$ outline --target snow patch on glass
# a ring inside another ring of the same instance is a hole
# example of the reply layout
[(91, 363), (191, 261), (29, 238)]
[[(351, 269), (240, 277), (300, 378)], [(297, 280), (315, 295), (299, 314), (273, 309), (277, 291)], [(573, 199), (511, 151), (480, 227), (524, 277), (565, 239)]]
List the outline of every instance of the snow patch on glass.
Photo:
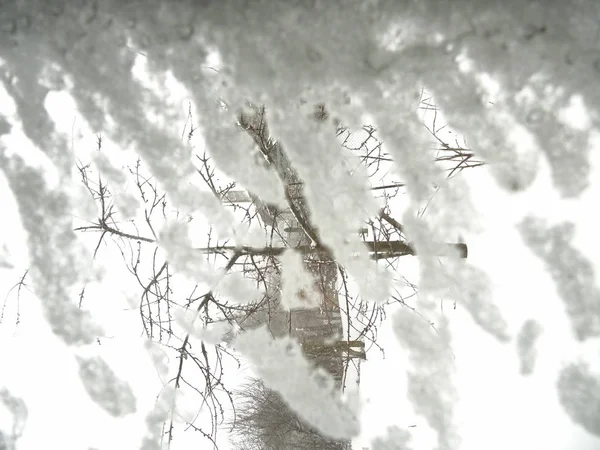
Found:
[(517, 335), (516, 341), (517, 351), (519, 359), (520, 368), (520, 372), (524, 377), (532, 374), (534, 370), (537, 356), (536, 344), (543, 331), (542, 327), (537, 321), (530, 319), (523, 323), (520, 330)]
[(136, 412), (136, 398), (131, 388), (128, 383), (119, 379), (107, 363), (101, 357), (84, 357), (76, 356), (77, 362), (79, 366), (79, 375), (85, 389), (93, 401), (108, 413), (114, 417), (121, 417)]
[(93, 157), (93, 161), (98, 168), (101, 176), (106, 179), (104, 187), (109, 186), (119, 213), (125, 220), (130, 220), (135, 217), (141, 205), (138, 198), (127, 192), (128, 179), (125, 174), (126, 172), (124, 168), (119, 169), (102, 153), (95, 153)]
[(275, 107), (267, 112), (273, 130), (281, 140), (294, 167), (304, 182), (304, 192), (311, 214), (310, 219), (318, 231), (320, 240), (331, 249), (340, 263), (347, 267), (355, 278), (361, 295), (369, 301), (385, 301), (390, 291), (391, 279), (371, 261), (366, 248), (357, 236), (356, 230), (360, 229), (365, 219), (376, 215), (380, 206), (369, 191), (367, 177), (357, 157), (342, 148), (332, 128), (309, 119), (307, 109), (299, 105), (284, 105), (279, 109)]
[[(25, 403), (22, 399), (11, 394), (7, 388), (0, 387), (0, 406), (4, 407), (12, 417), (13, 419), (5, 422), (6, 414), (2, 414), (3, 420), (0, 426), (0, 449), (13, 450), (17, 448), (17, 441), (22, 435), (28, 419), (28, 409)], [(12, 424), (8, 428), (8, 422)]]
[(296, 308), (311, 308), (318, 307), (318, 300), (320, 297), (314, 287), (315, 279), (305, 270), (303, 260), (301, 255), (290, 248), (284, 252), (279, 258), (281, 265), (282, 275), (281, 273), (282, 289), (281, 302), (283, 307), (288, 310)]
[(263, 380), (266, 386), (277, 391), (296, 413), (312, 426), (319, 430), (323, 435), (336, 439), (349, 439), (359, 434), (358, 411), (348, 403), (342, 401), (339, 390), (335, 388), (334, 380), (330, 374), (322, 369), (316, 369), (304, 358), (296, 341), (288, 337), (273, 340), (265, 326), (240, 334), (235, 341), (235, 348), (252, 363), (258, 376)]
[(393, 315), (393, 330), (399, 342), (409, 350), (412, 367), (408, 372), (408, 397), (417, 413), (425, 417), (430, 426), (437, 432), (439, 449), (454, 449), (460, 447), (460, 439), (457, 427), (453, 420), (454, 409), (458, 396), (452, 381), (454, 369), (452, 365), (453, 359), (451, 347), (451, 338), (447, 324), (447, 320), (442, 315), (437, 318), (435, 328), (410, 309), (403, 307)]
[(577, 249), (571, 243), (575, 230), (575, 225), (568, 222), (553, 226), (548, 225), (545, 220), (528, 216), (518, 225), (518, 229), (526, 243), (535, 255), (542, 259), (550, 275), (554, 281), (559, 295), (563, 301), (574, 332), (578, 340), (583, 341), (587, 339), (600, 336), (600, 291), (596, 285), (596, 278), (594, 268), (588, 259)]
[(508, 342), (511, 337), (506, 319), (503, 317), (501, 309), (497, 304), (493, 302), (493, 294), (491, 288), (491, 283), (489, 277), (485, 272), (478, 268), (469, 264), (465, 264), (452, 273), (457, 287), (455, 292), (459, 304), (467, 310), (477, 325), (501, 342)]
[(223, 273), (222, 278), (214, 289), (215, 295), (222, 298), (223, 301), (226, 301), (239, 304), (250, 304), (259, 301), (262, 295), (262, 293), (256, 287), (256, 283), (242, 274), (234, 272), (230, 273)]
[(175, 204), (180, 205), (181, 210), (191, 214), (198, 211), (203, 216), (210, 221), (210, 223), (218, 237), (229, 238), (232, 236), (238, 236), (233, 226), (236, 222), (235, 216), (228, 210), (223, 205), (212, 193), (207, 192), (200, 190), (194, 183), (195, 177), (188, 179), (180, 180), (176, 190), (171, 190), (167, 191), (170, 199), (174, 201)]

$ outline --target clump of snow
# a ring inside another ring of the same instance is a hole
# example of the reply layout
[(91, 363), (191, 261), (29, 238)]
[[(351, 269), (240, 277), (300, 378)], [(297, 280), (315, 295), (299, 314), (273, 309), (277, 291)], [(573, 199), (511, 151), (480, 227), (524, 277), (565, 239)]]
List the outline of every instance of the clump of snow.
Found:
[(159, 236), (159, 246), (165, 251), (167, 260), (179, 271), (183, 274), (192, 279), (201, 280), (210, 285), (216, 285), (219, 279), (219, 273), (207, 262), (204, 254), (192, 248), (189, 236), (189, 224), (179, 221), (166, 222)]
[(264, 382), (266, 386), (277, 391), (296, 413), (309, 424), (319, 430), (323, 435), (336, 439), (349, 439), (359, 434), (358, 411), (351, 409), (349, 405), (341, 400), (340, 392), (334, 387), (334, 381), (330, 374), (322, 369), (315, 369), (301, 354), (299, 345), (292, 338), (273, 339), (264, 326), (238, 335), (234, 347), (253, 365), (257, 374)]
[(114, 199), (115, 205), (118, 209), (120, 215), (126, 220), (130, 220), (135, 218), (140, 207), (140, 201), (132, 194), (128, 192), (128, 179), (126, 175), (126, 170), (124, 167), (118, 168), (110, 161), (104, 153), (99, 152), (94, 154), (93, 161), (98, 168), (101, 176), (110, 187), (111, 192)]
[(393, 328), (399, 342), (408, 348), (410, 355), (411, 368), (408, 372), (408, 398), (413, 404), (416, 412), (423, 415), (431, 427), (438, 433), (438, 448), (459, 448), (460, 442), (457, 425), (454, 418), (455, 403), (458, 397), (453, 382), (454, 371), (450, 337), (447, 321), (443, 316), (439, 317), (434, 326), (425, 322), (422, 317), (410, 309), (402, 307), (393, 315)]
[(215, 322), (217, 323), (212, 323), (202, 328), (196, 329), (196, 336), (203, 341), (209, 344), (216, 345), (221, 343), (229, 336), (232, 331), (233, 327), (225, 322)]
[(209, 290), (214, 291), (214, 295), (223, 297), (223, 301), (232, 301), (236, 303), (251, 303), (257, 300), (260, 294), (252, 281), (238, 273), (215, 269), (213, 265), (207, 261), (205, 251), (193, 249), (189, 235), (190, 223), (186, 223), (180, 220), (175, 220), (166, 223), (160, 233), (159, 246), (166, 252), (166, 258), (175, 269), (190, 279), (205, 284)]
[(229, 111), (224, 111), (220, 108), (215, 108), (213, 114), (222, 116), (221, 120), (223, 124), (221, 127), (203, 126), (203, 134), (210, 153), (220, 171), (224, 173), (266, 202), (275, 205), (285, 205), (283, 186), (274, 171), (268, 169), (266, 163), (249, 135), (235, 124), (237, 118)]
[[(52, 330), (70, 345), (92, 342), (99, 330), (86, 315), (66, 303), (71, 287), (79, 280), (80, 254), (71, 250), (76, 240), (70, 232), (72, 206), (58, 182), (68, 184), (70, 157), (65, 157), (65, 140), (53, 139), (55, 130), (43, 103), (50, 85), (40, 86), (40, 76), (48, 72), (48, 60), (55, 60), (73, 81), (73, 97), (97, 130), (105, 128), (121, 142), (132, 141), (178, 207), (185, 207), (199, 198), (185, 191), (187, 178), (195, 174), (188, 149), (171, 129), (181, 106), (148, 92), (149, 86), (131, 78), (137, 50), (142, 48), (153, 72), (172, 72), (172, 79), (185, 83), (207, 129), (225, 143), (232, 134), (231, 119), (246, 99), (267, 104), (274, 135), (283, 142), (306, 185), (306, 196), (317, 228), (338, 259), (354, 273), (362, 293), (382, 302), (389, 295), (389, 281), (379, 274), (349, 233), (375, 210), (362, 177), (345, 173), (345, 158), (323, 126), (308, 122), (298, 100), (324, 102), (345, 123), (354, 128), (361, 117), (354, 104), (361, 104), (372, 114), (406, 182), (413, 213), (440, 177), (423, 148), (428, 144), (410, 107), (421, 85), (430, 86), (453, 128), (465, 133), (470, 144), (488, 163), (499, 184), (511, 191), (525, 190), (533, 180), (540, 148), (552, 168), (554, 183), (564, 197), (576, 197), (588, 186), (590, 142), (587, 126), (598, 128), (600, 58), (594, 44), (600, 5), (597, 1), (557, 2), (550, 8), (533, 1), (514, 8), (513, 2), (449, 3), (430, 2), (408, 5), (392, 0), (332, 2), (253, 2), (249, 8), (218, 2), (167, 4), (158, 9), (134, 10), (120, 2), (105, 4), (101, 12), (66, 4), (8, 8), (3, 21), (6, 33), (0, 35), (6, 89), (13, 98), (25, 132), (41, 150), (17, 157), (18, 146), (5, 139), (0, 157), (27, 231), (35, 285)], [(593, 268), (568, 242), (569, 226), (550, 227), (526, 220), (520, 228), (527, 245), (547, 263), (580, 341), (600, 334), (599, 303)], [(301, 400), (284, 381), (291, 372), (294, 389), (302, 393), (315, 384), (305, 371), (296, 377), (293, 368), (245, 349), (256, 359), (273, 365), (262, 373), (306, 414), (310, 412), (304, 402), (322, 406), (321, 414), (338, 403), (310, 395)], [(188, 242), (168, 233), (163, 243), (172, 261), (188, 275), (214, 281), (219, 278), (190, 251)], [(444, 279), (428, 252), (429, 242), (437, 240), (434, 224), (414, 223), (409, 231), (416, 248), (424, 251), (422, 278), (440, 286)], [(581, 391), (596, 388), (582, 372), (568, 369), (561, 382), (568, 411), (582, 411)], [(446, 410), (439, 403), (440, 393), (414, 378), (413, 392), (426, 406), (424, 411), (436, 426), (447, 426)], [(218, 48), (224, 77), (216, 81), (197, 72), (209, 48)], [(270, 181), (255, 181), (251, 176), (265, 174), (254, 162), (250, 174), (239, 174), (262, 195), (278, 197)], [(327, 423), (336, 435), (351, 435), (355, 428), (329, 414)], [(204, 209), (226, 230), (228, 226), (216, 201)], [(228, 167), (231, 150), (225, 145), (213, 145), (221, 164)], [(595, 434), (594, 414), (576, 419)], [(420, 335), (409, 343), (417, 354), (428, 337)], [(215, 100), (226, 102), (229, 114), (214, 114)], [(347, 90), (359, 101), (347, 106), (339, 94)], [(576, 119), (571, 116), (584, 102), (588, 112)], [(522, 101), (517, 94), (527, 88), (533, 101)], [(454, 199), (447, 207), (465, 211)], [(217, 100), (214, 85), (224, 81)], [(41, 170), (28, 170), (29, 161), (37, 164)], [(159, 88), (171, 78), (158, 77)], [(573, 93), (586, 101), (573, 103)], [(281, 356), (276, 343), (272, 353)], [(169, 111), (159, 110), (167, 102)], [(502, 326), (494, 332), (503, 336)], [(400, 29), (398, 23), (412, 24)]]
[(256, 283), (255, 282), (239, 273), (234, 272), (223, 274), (222, 278), (218, 283), (214, 290), (216, 295), (225, 302), (227, 301), (232, 303), (241, 304), (250, 304), (260, 300), (261, 292), (256, 287)]
[(543, 331), (542, 327), (536, 320), (530, 319), (524, 322), (516, 338), (516, 342), (520, 365), (520, 373), (525, 376), (532, 374), (534, 369), (537, 357), (536, 345)]
[(409, 446), (410, 434), (405, 430), (403, 430), (395, 426), (393, 426), (388, 428), (385, 437), (378, 437), (372, 441), (372, 450), (411, 450), (411, 446)]
[[(26, 404), (22, 399), (11, 394), (6, 388), (2, 387), (0, 390), (0, 424), (0, 447), (9, 450), (17, 448), (17, 441), (22, 435), (26, 426), (29, 413)], [(10, 422), (11, 426), (7, 426)], [(13, 416), (9, 418), (6, 416)]]
[(596, 285), (594, 268), (588, 259), (576, 248), (571, 243), (575, 230), (575, 224), (568, 222), (553, 226), (549, 226), (544, 220), (533, 217), (528, 217), (519, 224), (518, 228), (525, 242), (536, 256), (541, 258), (555, 283), (557, 291), (564, 303), (566, 313), (571, 321), (571, 325), (576, 336), (580, 341), (600, 336), (600, 291)]
[(111, 415), (116, 417), (136, 413), (136, 398), (133, 393), (131, 388), (126, 382), (119, 380), (113, 371), (103, 359), (99, 357), (78, 357), (76, 358), (79, 366), (79, 375), (84, 386), (87, 392), (94, 402)]
[(236, 220), (234, 215), (224, 207), (222, 203), (212, 194), (201, 190), (197, 186), (186, 179), (179, 180), (176, 190), (168, 190), (170, 199), (174, 200), (175, 205), (179, 205), (183, 211), (191, 214), (195, 212), (199, 213), (205, 218), (210, 220), (210, 223), (219, 237), (227, 238), (233, 236), (237, 236), (235, 229)]
[(475, 323), (492, 336), (502, 342), (508, 342), (511, 336), (508, 330), (508, 324), (502, 313), (500, 306), (495, 302), (492, 293), (490, 280), (488, 275), (480, 269), (467, 263), (458, 267), (451, 273), (456, 287), (453, 294), (457, 297), (457, 302), (467, 310), (473, 319)]
[(281, 303), (283, 307), (287, 309), (300, 308), (312, 308), (318, 306), (319, 296), (314, 287), (314, 278), (305, 270), (302, 256), (298, 253), (291, 249), (286, 251), (279, 257), (282, 272), (281, 276), (282, 288)]

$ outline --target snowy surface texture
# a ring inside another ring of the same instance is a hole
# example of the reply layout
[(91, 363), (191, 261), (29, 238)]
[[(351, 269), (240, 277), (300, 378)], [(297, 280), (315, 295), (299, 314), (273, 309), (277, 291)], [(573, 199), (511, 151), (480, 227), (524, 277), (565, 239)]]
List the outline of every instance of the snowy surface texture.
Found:
[[(234, 127), (237, 114), (247, 101), (265, 105), (273, 136), (280, 141), (305, 185), (305, 195), (321, 239), (350, 271), (362, 296), (382, 303), (393, 290), (394, 280), (375, 268), (355, 232), (380, 206), (370, 194), (365, 173), (350, 170), (357, 162), (336, 143), (333, 119), (358, 129), (366, 115), (377, 126), (407, 190), (406, 224), (411, 242), (418, 249), (423, 296), (414, 307), (429, 318), (420, 321), (405, 311), (394, 316), (390, 337), (407, 364), (402, 372), (408, 395), (387, 404), (388, 416), (402, 417), (402, 428), (391, 428), (373, 443), (373, 449), (408, 448), (408, 434), (432, 429), (434, 438), (409, 443), (415, 448), (575, 448), (592, 450), (600, 445), (600, 344), (600, 299), (597, 276), (598, 260), (575, 230), (598, 239), (574, 204), (599, 193), (591, 178), (600, 139), (600, 2), (595, 0), (557, 1), (439, 1), (399, 2), (394, 0), (221, 2), (217, 1), (91, 1), (23, 0), (0, 5), (0, 160), (3, 215), (15, 226), (2, 235), (0, 262), (7, 292), (28, 267), (28, 298), (20, 305), (23, 321), (16, 330), (0, 327), (0, 448), (41, 448), (34, 436), (44, 436), (44, 446), (68, 449), (158, 448), (161, 422), (173, 411), (154, 399), (161, 382), (143, 389), (138, 380), (156, 376), (160, 356), (138, 343), (133, 314), (121, 319), (124, 310), (139, 307), (131, 302), (115, 307), (120, 285), (92, 268), (93, 252), (72, 231), (75, 211), (93, 209), (79, 193), (76, 155), (94, 158), (119, 190), (127, 188), (117, 165), (95, 156), (92, 143), (81, 144), (76, 132), (103, 135), (118, 147), (138, 153), (182, 214), (198, 211), (212, 219), (216, 231), (240, 245), (243, 238), (214, 196), (197, 193), (191, 184), (197, 175), (188, 142), (181, 139), (181, 114), (191, 102), (205, 146), (225, 174), (275, 205), (284, 200), (276, 179), (265, 171), (250, 142)], [(486, 247), (498, 252), (496, 257), (470, 256), (469, 265), (451, 264), (441, 271), (432, 255), (447, 234), (473, 237), (478, 225), (467, 195), (486, 191), (480, 178), (475, 189), (450, 183), (435, 215), (414, 219), (420, 206), (444, 177), (423, 149), (431, 145), (414, 108), (422, 86), (432, 91), (448, 122), (488, 164), (485, 173), (503, 189), (496, 194), (512, 205), (502, 211), (525, 211), (516, 223), (488, 208), (489, 230), (501, 223), (507, 226), (492, 237), (506, 242)], [(237, 339), (239, 350), (296, 411), (330, 437), (359, 437), (359, 422), (339, 397), (326, 394), (296, 350), (257, 331)], [(547, 418), (519, 404), (523, 395), (506, 395), (507, 387), (486, 385), (486, 414), (466, 420), (469, 401), (479, 404), (466, 379), (505, 357), (507, 346), (516, 362), (503, 365), (530, 377), (539, 370), (550, 375), (533, 389), (555, 415)], [(174, 263), (188, 276), (211, 285), (224, 277), (191, 253), (186, 227), (167, 223), (155, 236)], [(468, 337), (431, 300), (443, 292), (476, 324), (477, 338)], [(78, 307), (77, 298), (83, 284), (102, 287), (95, 295), (119, 313), (101, 315)], [(476, 340), (482, 344), (471, 372), (462, 378), (454, 374), (451, 351), (456, 346), (456, 365), (470, 358), (461, 345)], [(514, 429), (486, 415), (511, 398), (507, 408), (531, 413)], [(52, 94), (65, 91), (72, 102), (61, 118), (52, 113)], [(240, 304), (249, 300), (250, 287), (233, 282), (222, 288)], [(517, 258), (538, 269), (539, 285), (510, 268)], [(542, 175), (551, 180), (533, 205), (519, 201), (536, 188)], [(142, 206), (125, 194), (119, 200), (125, 219)], [(493, 270), (516, 277), (511, 292), (502, 291)], [(327, 104), (331, 119), (316, 123), (311, 108), (318, 103)], [(550, 216), (551, 224), (539, 217), (560, 203), (569, 217)], [(128, 332), (111, 347), (116, 321)], [(404, 417), (423, 417), (417, 428), (405, 428)], [(574, 425), (576, 431), (560, 439), (551, 434)], [(473, 438), (478, 427), (488, 433), (484, 441)], [(516, 306), (514, 290), (528, 293)], [(542, 347), (535, 359), (534, 341)], [(160, 369), (163, 385), (170, 378)]]

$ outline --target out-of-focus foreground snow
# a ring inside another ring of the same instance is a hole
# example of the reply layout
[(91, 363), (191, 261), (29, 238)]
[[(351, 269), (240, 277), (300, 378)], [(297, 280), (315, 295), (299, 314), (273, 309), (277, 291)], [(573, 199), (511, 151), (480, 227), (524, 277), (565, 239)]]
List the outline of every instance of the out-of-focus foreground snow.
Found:
[[(600, 373), (600, 341), (596, 338), (583, 342), (577, 341), (547, 264), (563, 265), (568, 258), (557, 252), (555, 258), (544, 263), (525, 245), (518, 230), (525, 217), (533, 215), (545, 221), (545, 226), (551, 229), (565, 222), (573, 222), (576, 230), (569, 245), (585, 256), (596, 271), (600, 266), (600, 257), (595, 251), (599, 221), (594, 205), (600, 193), (600, 185), (597, 181), (576, 201), (562, 201), (553, 188), (546, 168), (542, 170), (533, 186), (524, 193), (508, 194), (492, 182), (485, 168), (463, 174), (469, 181), (472, 197), (480, 218), (481, 232), (464, 236), (469, 245), (469, 261), (489, 275), (492, 286), (490, 301), (497, 306), (506, 323), (506, 339), (497, 339), (477, 326), (464, 306), (441, 298), (438, 305), (450, 323), (452, 336), (451, 355), (458, 401), (455, 416), (463, 442), (459, 449), (600, 449), (600, 439), (574, 423), (561, 405), (560, 397), (566, 395), (564, 367), (587, 363), (592, 376)], [(405, 326), (393, 317), (382, 329), (379, 339), (385, 345), (385, 360), (376, 350), (369, 354), (369, 361), (361, 368), (361, 394), (366, 397), (361, 417), (363, 433), (355, 448), (405, 448), (401, 447), (368, 447), (373, 436), (384, 435), (387, 427), (395, 425), (410, 432), (412, 449), (435, 448), (436, 443), (426, 423), (407, 399), (407, 368), (411, 368), (411, 359), (406, 347), (395, 338), (394, 328)], [(570, 384), (571, 394), (593, 430), (598, 430), (598, 382), (593, 379), (586, 383), (581, 379)], [(580, 294), (585, 298), (598, 302), (597, 282)], [(583, 279), (582, 268), (578, 267), (568, 277)], [(592, 174), (598, 174), (600, 158), (595, 158)], [(539, 233), (540, 240), (550, 238), (552, 232)], [(408, 271), (406, 276), (410, 278), (418, 275)], [(567, 237), (559, 234), (557, 240)]]
[[(97, 212), (79, 184), (75, 157), (94, 161), (121, 194), (119, 208), (133, 218), (140, 207), (118, 172), (137, 152), (180, 211), (210, 218), (219, 233), (241, 239), (226, 210), (194, 187), (190, 151), (180, 137), (190, 98), (204, 142), (224, 173), (274, 203), (283, 201), (275, 182), (248, 153), (251, 142), (234, 128), (235, 115), (246, 99), (266, 104), (272, 132), (283, 144), (294, 167), (306, 182), (305, 195), (322, 239), (352, 274), (364, 298), (383, 302), (394, 281), (374, 268), (356, 239), (346, 239), (378, 206), (369, 196), (363, 174), (350, 175), (342, 168), (349, 160), (330, 131), (309, 118), (313, 104), (324, 101), (334, 117), (356, 128), (365, 116), (377, 126), (407, 190), (402, 221), (419, 254), (419, 270), (412, 269), (423, 294), (413, 304), (422, 317), (404, 308), (391, 314), (380, 339), (386, 350), (385, 362), (370, 354), (362, 372), (361, 445), (366, 445), (390, 423), (396, 426), (388, 440), (373, 441), (374, 448), (427, 448), (456, 449), (524, 448), (591, 449), (600, 447), (600, 295), (595, 271), (600, 265), (596, 247), (600, 109), (597, 1), (545, 5), (534, 2), (421, 2), (410, 6), (391, 1), (359, 2), (255, 2), (246, 8), (214, 1), (202, 5), (168, 2), (140, 7), (125, 2), (79, 5), (26, 1), (2, 7), (0, 130), (1, 205), (0, 293), (8, 293), (0, 327), (0, 429), (7, 446), (18, 437), (17, 448), (157, 448), (161, 422), (174, 413), (171, 389), (162, 389), (175, 364), (159, 348), (142, 343), (134, 293), (113, 261), (121, 257), (116, 249), (102, 248), (102, 259), (92, 265), (95, 237), (76, 236), (71, 229), (79, 218), (93, 218)], [(424, 86), (433, 92), (450, 124), (489, 165), (466, 173), (441, 189), (420, 221), (414, 217), (443, 175), (423, 149), (431, 145), (415, 110), (418, 92)], [(259, 365), (280, 356), (281, 342), (260, 353), (243, 334), (237, 342), (240, 351), (298, 412), (308, 415), (323, 399), (317, 382), (300, 385), (285, 369), (303, 367), (299, 355), (286, 353), (296, 364)], [(321, 430), (335, 437), (356, 437), (355, 402), (331, 398), (340, 415), (328, 421), (312, 413)], [(185, 257), (186, 236), (170, 234), (160, 245), (190, 276), (201, 272), (203, 282), (215, 281), (220, 274)], [(469, 245), (468, 263), (437, 264), (432, 243), (461, 235)], [(189, 421), (196, 405), (180, 397), (175, 412)], [(94, 152), (93, 133), (105, 135), (106, 160)], [(251, 292), (234, 285), (229, 292), (248, 302)], [(188, 445), (189, 431), (173, 441), (173, 448)], [(77, 297), (86, 281), (85, 308), (78, 308)], [(29, 268), (25, 284), (10, 291)], [(227, 375), (235, 383), (236, 367)]]

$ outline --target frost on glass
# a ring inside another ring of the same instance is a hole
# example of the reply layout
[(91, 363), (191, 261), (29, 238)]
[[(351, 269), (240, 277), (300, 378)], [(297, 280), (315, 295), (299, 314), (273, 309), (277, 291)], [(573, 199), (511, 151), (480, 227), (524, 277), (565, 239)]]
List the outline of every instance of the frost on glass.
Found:
[(79, 375), (85, 389), (92, 400), (113, 417), (121, 417), (136, 412), (136, 398), (131, 388), (127, 382), (120, 380), (107, 363), (101, 357), (77, 357), (77, 361), (79, 368)]
[(564, 223), (553, 226), (547, 224), (544, 220), (528, 216), (519, 226), (519, 230), (525, 242), (530, 248), (544, 263), (555, 284), (558, 293), (564, 304), (565, 310), (577, 339), (581, 341), (600, 336), (600, 291), (596, 284), (594, 269), (589, 260), (577, 249), (571, 243), (575, 229), (575, 225), (571, 223)]
[(565, 411), (573, 421), (581, 426), (590, 433), (600, 437), (600, 423), (598, 419), (600, 415), (600, 377), (598, 373), (594, 373), (586, 364), (580, 363), (573, 363), (562, 369), (557, 382), (557, 387), (559, 399)]
[(537, 321), (530, 319), (523, 323), (516, 337), (517, 355), (518, 353), (519, 361), (520, 373), (525, 376), (533, 373), (535, 367), (537, 356), (536, 344), (543, 331), (542, 327)]
[(299, 416), (326, 436), (336, 439), (349, 439), (359, 434), (358, 412), (355, 406), (341, 400), (341, 392), (334, 388), (334, 381), (330, 374), (320, 368), (316, 369), (302, 355), (296, 341), (288, 337), (273, 339), (264, 327), (242, 333), (235, 341), (235, 346), (253, 366), (256, 374), (263, 380), (266, 386), (279, 392), (284, 400)]

